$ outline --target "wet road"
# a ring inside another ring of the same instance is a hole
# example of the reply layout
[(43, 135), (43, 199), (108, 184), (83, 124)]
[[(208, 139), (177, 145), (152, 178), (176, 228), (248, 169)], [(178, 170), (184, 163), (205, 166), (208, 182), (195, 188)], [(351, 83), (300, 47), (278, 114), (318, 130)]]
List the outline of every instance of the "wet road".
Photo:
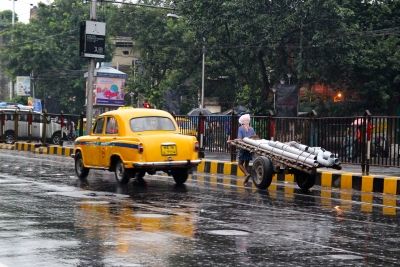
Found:
[(305, 194), (292, 183), (273, 183), (268, 190), (259, 190), (233, 185), (229, 177), (194, 174), (184, 186), (176, 186), (171, 178), (162, 175), (146, 176), (147, 185), (139, 185), (132, 182), (125, 186), (117, 185), (112, 173), (92, 170), (86, 182), (81, 182), (75, 177), (72, 159), (58, 156), (33, 154), (29, 152), (0, 150), (0, 215), (0, 266), (110, 266), (114, 267), (145, 266), (398, 266), (400, 258), (400, 237), (398, 197), (325, 188), (313, 188), (312, 192)]

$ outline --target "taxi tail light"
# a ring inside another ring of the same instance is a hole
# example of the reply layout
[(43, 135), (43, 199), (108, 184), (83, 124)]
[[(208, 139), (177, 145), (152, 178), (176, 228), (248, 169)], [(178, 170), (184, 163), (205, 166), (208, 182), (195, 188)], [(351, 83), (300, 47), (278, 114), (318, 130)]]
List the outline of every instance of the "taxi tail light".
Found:
[(141, 142), (138, 147), (139, 153), (142, 153), (143, 151), (143, 145)]
[(199, 151), (199, 143), (197, 140), (194, 144), (194, 151), (197, 152)]

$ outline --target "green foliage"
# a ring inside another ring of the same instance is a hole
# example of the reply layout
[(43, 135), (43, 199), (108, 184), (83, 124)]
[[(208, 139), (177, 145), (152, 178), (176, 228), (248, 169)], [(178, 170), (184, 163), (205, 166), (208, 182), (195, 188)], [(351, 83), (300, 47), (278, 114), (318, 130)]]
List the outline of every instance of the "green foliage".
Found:
[[(3, 10), (5, 11), (0, 11), (0, 25), (10, 25), (12, 22), (12, 15), (13, 11), (11, 10)], [(19, 21), (18, 16), (15, 12), (14, 17), (14, 21), (15, 23)]]
[[(132, 52), (139, 56), (142, 63), (135, 78), (131, 76), (126, 82), (126, 89), (142, 95), (151, 103), (162, 108), (164, 90), (179, 91), (184, 98), (181, 104), (182, 115), (200, 104), (198, 100), (202, 85), (202, 66), (203, 46), (205, 50), (205, 97), (217, 97), (227, 110), (236, 104), (249, 107), (254, 115), (265, 115), (274, 106), (270, 88), (282, 78), (288, 80), (286, 74), (292, 73), (291, 82), (305, 87), (316, 83), (326, 85), (356, 100), (348, 105), (329, 103), (328, 98), (309, 94), (301, 103), (299, 110), (319, 109), (322, 114), (338, 114), (350, 110), (355, 113), (374, 104), (378, 113), (393, 114), (400, 99), (400, 61), (398, 28), (400, 15), (400, 0), (365, 1), (357, 0), (310, 0), (281, 1), (203, 0), (199, 1), (175, 1), (179, 19), (170, 18), (165, 15), (173, 10), (130, 5), (117, 5), (103, 1), (98, 9), (98, 20), (107, 22), (107, 39), (122, 35), (132, 37), (135, 43)], [(80, 112), (85, 98), (85, 81), (82, 76), (87, 68), (87, 60), (78, 57), (79, 39), (79, 22), (89, 19), (89, 5), (80, 0), (55, 0), (55, 6), (40, 4), (38, 17), (27, 24), (16, 23), (14, 29), (7, 23), (10, 19), (10, 11), (0, 12), (5, 27), (1, 34), (14, 37), (9, 43), (1, 47), (0, 59), (3, 63), (3, 70), (11, 77), (35, 74), (35, 96), (41, 98), (49, 96), (59, 98), (65, 112)], [(146, 0), (138, 3), (166, 7), (172, 1)], [(114, 53), (112, 45), (108, 43), (106, 61), (110, 61)]]

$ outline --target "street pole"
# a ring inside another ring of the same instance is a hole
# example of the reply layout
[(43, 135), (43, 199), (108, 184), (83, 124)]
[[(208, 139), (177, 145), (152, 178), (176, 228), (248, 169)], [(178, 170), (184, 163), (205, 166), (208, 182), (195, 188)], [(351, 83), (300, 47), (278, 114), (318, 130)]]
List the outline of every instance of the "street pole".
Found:
[(12, 0), (13, 2), (13, 6), (12, 21), (12, 27), (14, 27), (15, 21), (15, 1), (17, 0)]
[[(89, 135), (91, 132), (92, 127), (93, 105), (93, 92), (94, 76), (95, 62), (94, 58), (89, 58), (88, 69), (88, 75), (87, 92), (87, 96), (86, 117), (86, 133)], [(90, 20), (92, 21), (96, 21), (96, 0), (91, 0), (90, 15)]]
[[(14, 85), (12, 81), (10, 81), (9, 84), (9, 98), (12, 99), (14, 90)], [(12, 19), (12, 28), (14, 28), (15, 20), (15, 1), (17, 0), (12, 0), (13, 2)], [(11, 38), (12, 40), (12, 37)]]
[[(201, 104), (200, 108), (204, 108), (204, 91), (205, 69), (205, 47), (204, 43), (203, 43), (202, 52), (202, 80), (201, 97)], [(203, 38), (203, 42), (204, 42), (205, 42), (205, 38)]]

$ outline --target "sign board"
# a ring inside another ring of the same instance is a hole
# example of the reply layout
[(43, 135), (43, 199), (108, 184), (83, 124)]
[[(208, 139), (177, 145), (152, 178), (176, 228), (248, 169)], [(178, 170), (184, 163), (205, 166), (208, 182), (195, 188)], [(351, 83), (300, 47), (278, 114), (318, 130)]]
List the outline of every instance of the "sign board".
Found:
[(297, 117), (298, 112), (299, 94), (299, 86), (297, 85), (293, 85), (279, 84), (276, 93), (276, 117)]
[(15, 87), (15, 91), (16, 95), (21, 96), (30, 96), (30, 77), (28, 76), (17, 76), (16, 79)]
[(106, 24), (102, 22), (92, 21), (81, 21), (80, 38), (80, 56), (90, 58), (105, 58), (105, 34)]

